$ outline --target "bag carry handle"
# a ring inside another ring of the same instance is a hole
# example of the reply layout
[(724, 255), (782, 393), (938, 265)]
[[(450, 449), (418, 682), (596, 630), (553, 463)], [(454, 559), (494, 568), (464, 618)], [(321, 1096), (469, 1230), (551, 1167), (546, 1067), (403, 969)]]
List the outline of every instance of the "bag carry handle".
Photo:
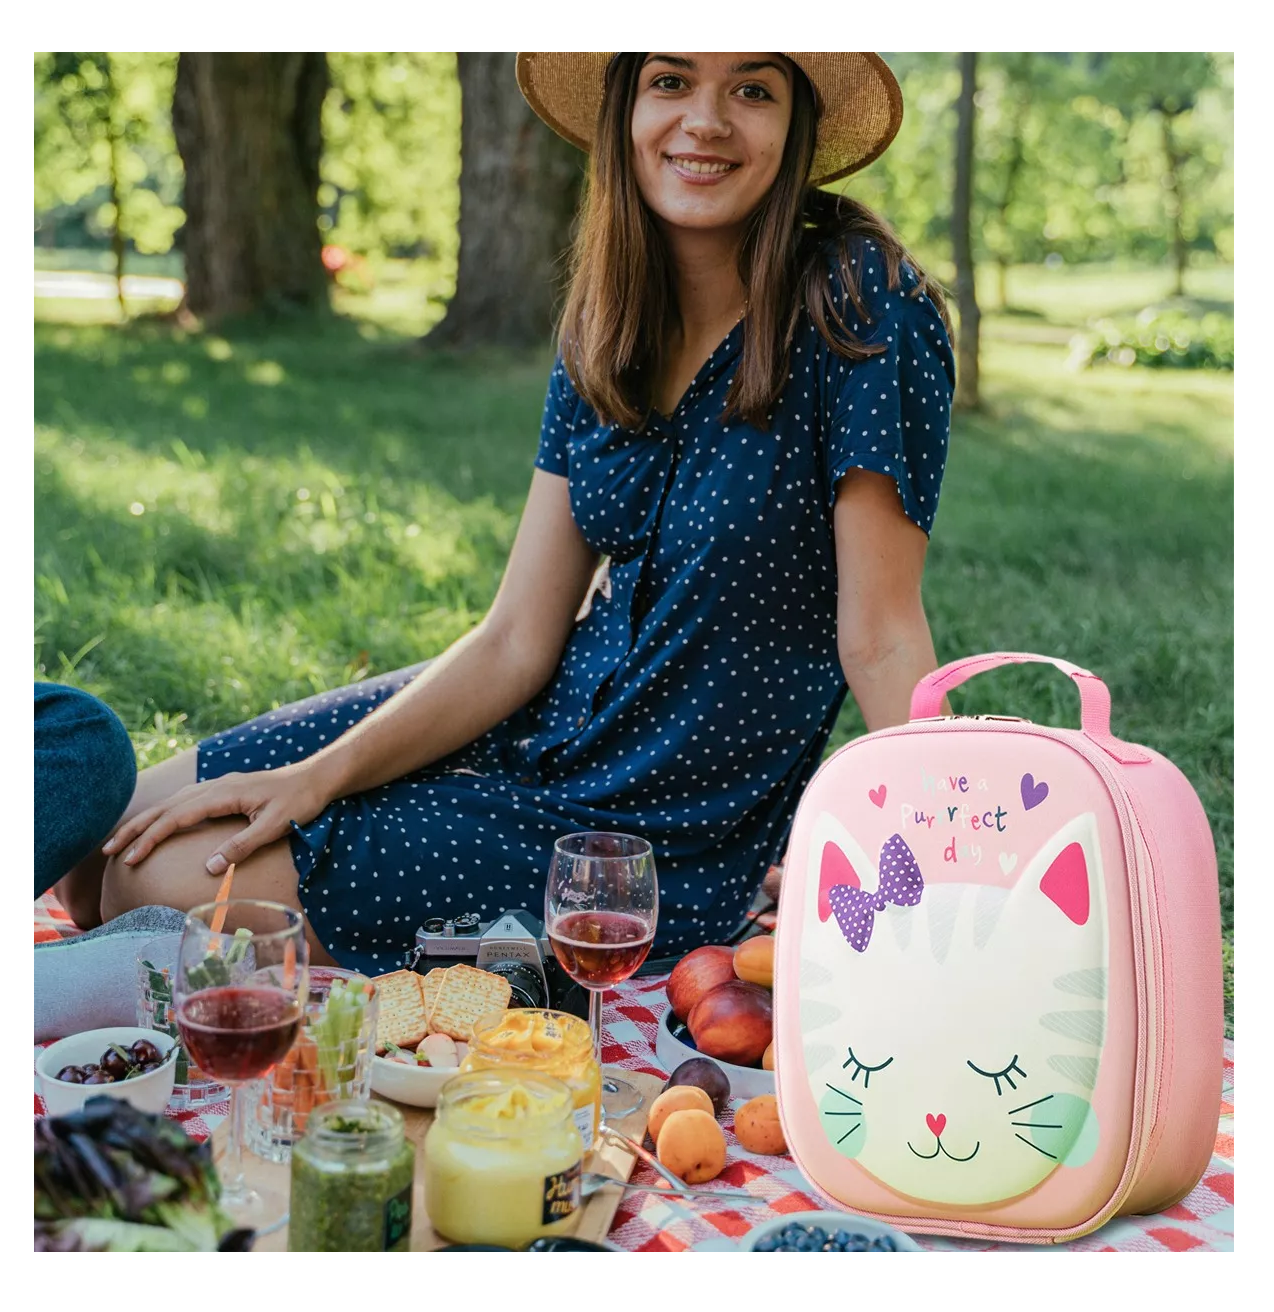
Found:
[(910, 713), (911, 720), (931, 718), (942, 715), (942, 701), (948, 692), (978, 674), (1009, 664), (1036, 663), (1051, 664), (1066, 674), (1075, 682), (1080, 694), (1082, 733), (1122, 764), (1147, 763), (1152, 759), (1143, 749), (1114, 737), (1110, 730), (1111, 698), (1108, 688), (1101, 679), (1089, 671), (1062, 659), (1031, 653), (998, 652), (971, 656), (950, 663), (921, 678), (913, 691)]

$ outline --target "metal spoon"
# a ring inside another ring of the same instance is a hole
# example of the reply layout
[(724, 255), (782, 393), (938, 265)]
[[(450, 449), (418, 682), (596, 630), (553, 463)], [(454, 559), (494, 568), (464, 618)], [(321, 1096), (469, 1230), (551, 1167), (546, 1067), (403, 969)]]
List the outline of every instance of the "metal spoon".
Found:
[(748, 1206), (764, 1208), (769, 1206), (765, 1200), (739, 1190), (706, 1190), (683, 1185), (679, 1187), (664, 1188), (654, 1184), (636, 1184), (614, 1178), (598, 1172), (584, 1172), (581, 1177), (581, 1194), (585, 1199), (606, 1186), (613, 1185), (625, 1191), (638, 1191), (652, 1193), (668, 1197), (682, 1197), (692, 1200), (700, 1199), (727, 1201), (739, 1207)]

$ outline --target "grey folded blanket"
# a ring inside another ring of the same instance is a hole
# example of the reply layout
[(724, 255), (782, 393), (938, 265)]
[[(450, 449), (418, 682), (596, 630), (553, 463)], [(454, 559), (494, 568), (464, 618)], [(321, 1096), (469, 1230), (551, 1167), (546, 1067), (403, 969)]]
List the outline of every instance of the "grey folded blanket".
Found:
[(149, 906), (133, 910), (96, 929), (68, 939), (35, 945), (34, 1042), (42, 1042), (87, 1030), (118, 1025), (135, 1025), (138, 999), (137, 956), (142, 944), (161, 935), (174, 935), (174, 945), (179, 938), (185, 921), (185, 913), (167, 907)]

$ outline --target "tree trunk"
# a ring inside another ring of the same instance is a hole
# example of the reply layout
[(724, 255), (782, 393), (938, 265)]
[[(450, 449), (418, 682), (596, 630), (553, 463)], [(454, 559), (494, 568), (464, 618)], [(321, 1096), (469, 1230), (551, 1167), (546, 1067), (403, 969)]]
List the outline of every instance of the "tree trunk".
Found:
[(979, 348), (980, 312), (977, 304), (971, 234), (972, 214), (976, 73), (977, 52), (960, 54), (961, 90), (959, 95), (952, 225), (954, 262), (956, 267), (956, 296), (960, 322), (957, 343), (957, 385), (954, 403), (957, 408), (966, 410), (979, 408)]
[(1175, 297), (1185, 297), (1184, 277), (1188, 259), (1183, 224), (1183, 201), (1181, 181), (1181, 168), (1183, 159), (1176, 146), (1172, 131), (1173, 116), (1161, 109), (1160, 116), (1167, 167), (1166, 178), (1169, 195), (1165, 208), (1170, 223), (1175, 271)]
[[(1010, 132), (1011, 148), (1005, 174), (1004, 184), (998, 206), (999, 230), (1006, 243), (1009, 228), (1008, 214), (1016, 195), (1016, 185), (1024, 159), (1024, 125), (1030, 91), (1030, 74), (1031, 54), (1024, 53), (1007, 70), (1010, 85), (1014, 86), (1014, 108), (1011, 120)], [(1010, 256), (1007, 249), (1001, 251), (997, 259), (998, 267), (999, 304), (1001, 312), (1009, 310), (1008, 289), (1008, 267)]]
[(123, 287), (125, 255), (125, 241), (123, 232), (122, 195), (120, 165), (120, 129), (117, 119), (117, 91), (109, 52), (105, 57), (106, 87), (106, 122), (109, 150), (109, 196), (114, 215), (111, 233), (111, 240), (116, 286), (116, 292), (121, 322), (127, 321), (128, 313)]
[(185, 167), (185, 225), (182, 235), (186, 266), (186, 307), (206, 319), (276, 309), (318, 309), (327, 307), (327, 286), (321, 259), (317, 195), (321, 149), (321, 106), (329, 84), (325, 53), (189, 53), (179, 55), (172, 114), (175, 139)]
[(564, 271), (561, 258), (568, 246), (583, 174), (584, 156), (542, 124), (520, 94), (515, 80), (515, 55), (509, 52), (458, 54), (462, 106), (459, 256), (456, 291), (443, 320), (428, 336), (428, 344), (462, 348), (494, 344), (517, 347), (542, 345), (550, 338)]

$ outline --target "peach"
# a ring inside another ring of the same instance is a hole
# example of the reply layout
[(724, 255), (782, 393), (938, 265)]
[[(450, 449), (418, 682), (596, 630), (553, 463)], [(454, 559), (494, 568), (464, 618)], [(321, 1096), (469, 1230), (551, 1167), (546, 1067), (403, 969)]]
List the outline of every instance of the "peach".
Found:
[(724, 1132), (711, 1113), (696, 1109), (673, 1111), (664, 1121), (657, 1142), (657, 1154), (660, 1162), (688, 1184), (701, 1184), (715, 1178), (726, 1165), (726, 1142)]
[(747, 1151), (762, 1155), (782, 1155), (788, 1152), (778, 1112), (776, 1096), (771, 1093), (752, 1098), (737, 1110), (734, 1119), (734, 1132), (739, 1142)]
[(703, 1110), (715, 1115), (712, 1099), (703, 1089), (692, 1085), (681, 1085), (668, 1088), (658, 1095), (651, 1106), (648, 1118), (647, 1130), (653, 1142), (658, 1143), (659, 1133), (668, 1117), (674, 1112), (684, 1110)]
[(697, 1049), (706, 1056), (739, 1065), (756, 1065), (773, 1039), (772, 1002), (769, 991), (757, 985), (736, 980), (717, 986), (699, 1000), (691, 1011), (687, 1022)]
[(680, 1019), (685, 1020), (696, 1003), (712, 988), (735, 978), (733, 963), (733, 949), (725, 946), (706, 946), (693, 950), (681, 959), (671, 973), (667, 988), (667, 995), (674, 1014)]
[(762, 1059), (762, 1069), (773, 1071), (775, 1067), (774, 1043), (772, 1041), (764, 1052)]
[(733, 961), (734, 972), (739, 979), (769, 988), (773, 988), (774, 976), (774, 956), (775, 944), (773, 935), (765, 934), (745, 939), (735, 950)]

